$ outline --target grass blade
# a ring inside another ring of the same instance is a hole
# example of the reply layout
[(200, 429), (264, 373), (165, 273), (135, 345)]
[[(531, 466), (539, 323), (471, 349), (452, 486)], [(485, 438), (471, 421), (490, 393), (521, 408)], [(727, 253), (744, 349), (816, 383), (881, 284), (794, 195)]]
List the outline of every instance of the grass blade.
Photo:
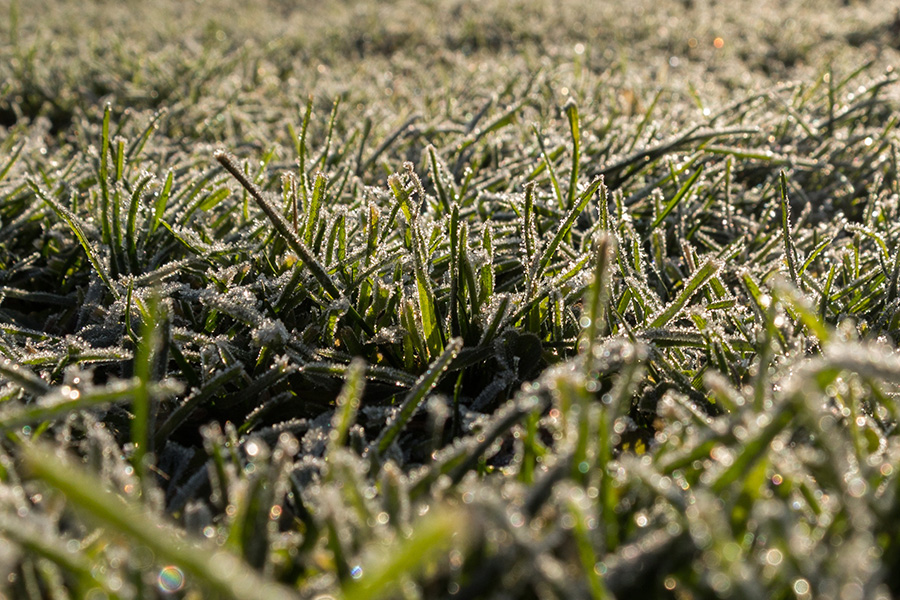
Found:
[(100, 278), (111, 292), (115, 298), (119, 298), (120, 294), (112, 284), (106, 271), (101, 265), (83, 229), (75, 216), (70, 211), (53, 199), (29, 176), (27, 182), (37, 196), (42, 200), (56, 213), (58, 217), (66, 222), (72, 230), (87, 255), (88, 259)]
[(137, 254), (137, 242), (138, 236), (136, 228), (138, 209), (145, 189), (148, 184), (152, 182), (155, 177), (151, 173), (143, 172), (132, 194), (127, 219), (126, 229), (127, 251), (130, 267), (132, 273), (137, 273), (139, 269)]
[(598, 177), (591, 184), (581, 195), (578, 200), (568, 213), (542, 254), (538, 264), (534, 279), (538, 278), (543, 274), (553, 258), (556, 251), (562, 241), (568, 234), (577, 218), (585, 208), (595, 193), (604, 185), (602, 177)]
[[(45, 421), (66, 416), (74, 412), (108, 404), (131, 401), (138, 392), (139, 383), (135, 381), (109, 383), (105, 386), (91, 387), (82, 390), (64, 386), (56, 389), (42, 397), (39, 402), (22, 408), (10, 409), (0, 414), (0, 430), (8, 431), (26, 425), (32, 425)], [(182, 386), (169, 382), (147, 386), (149, 398), (168, 397), (178, 393)]]
[(431, 512), (429, 516), (417, 521), (410, 537), (401, 539), (382, 549), (361, 567), (361, 575), (358, 581), (352, 581), (344, 590), (344, 600), (373, 600), (381, 598), (392, 597), (397, 588), (403, 582), (397, 577), (400, 573), (412, 576), (426, 569), (430, 563), (445, 555), (449, 546), (457, 548), (464, 547), (469, 537), (474, 533), (473, 529), (476, 525), (463, 512), (447, 507), (442, 507)]
[(0, 375), (11, 381), (33, 396), (39, 397), (49, 392), (51, 388), (49, 384), (26, 368), (13, 362), (10, 359), (6, 358), (0, 361)]
[(326, 456), (330, 456), (336, 449), (346, 444), (348, 433), (356, 418), (356, 414), (360, 406), (365, 383), (365, 361), (357, 358), (351, 363), (346, 372), (345, 383), (335, 403), (335, 411), (332, 421), (332, 428), (329, 434), (329, 448), (326, 452)]
[(464, 344), (460, 338), (454, 338), (449, 341), (443, 353), (434, 361), (417, 381), (402, 402), (399, 410), (393, 419), (386, 425), (372, 445), (373, 457), (378, 460), (395, 440), (426, 396), (433, 388)]
[(22, 449), (26, 464), (33, 474), (58, 490), (76, 507), (104, 526), (125, 536), (131, 543), (145, 546), (163, 561), (173, 564), (195, 578), (197, 583), (218, 597), (239, 600), (287, 600), (299, 597), (287, 588), (264, 579), (254, 570), (238, 558), (212, 544), (202, 543), (198, 540), (186, 540), (180, 532), (170, 525), (160, 522), (158, 517), (143, 506), (123, 500), (106, 489), (102, 483), (71, 462), (42, 446), (24, 445)]
[[(247, 191), (266, 215), (277, 231), (300, 258), (326, 292), (334, 299), (340, 299), (343, 295), (327, 271), (318, 261), (306, 245), (297, 236), (283, 216), (263, 195), (262, 191), (248, 178), (239, 167), (232, 156), (220, 150), (215, 153), (216, 159)], [(351, 305), (348, 309), (348, 314), (366, 333), (373, 335), (374, 331)]]
[(564, 109), (569, 123), (572, 142), (572, 165), (567, 196), (566, 208), (571, 210), (575, 203), (575, 198), (580, 161), (581, 147), (580, 125), (577, 105), (571, 96), (565, 104)]
[(718, 272), (721, 267), (721, 262), (714, 259), (710, 259), (698, 269), (684, 287), (677, 297), (661, 312), (652, 320), (648, 326), (649, 329), (661, 328), (670, 322), (684, 307), (697, 291), (711, 279)]
[(780, 180), (782, 228), (783, 239), (785, 250), (785, 256), (789, 270), (791, 280), (795, 286), (800, 286), (796, 262), (797, 262), (796, 253), (791, 232), (790, 215), (790, 206), (787, 193), (787, 185), (785, 171), (780, 171)]
[(104, 244), (110, 244), (112, 240), (109, 189), (109, 159), (110, 149), (109, 128), (110, 120), (111, 106), (108, 102), (104, 108), (104, 113), (102, 125), (102, 132), (100, 164), (99, 172), (98, 176), (101, 188), (101, 216), (102, 238)]
[(583, 351), (592, 349), (597, 342), (604, 326), (604, 314), (609, 300), (610, 276), (610, 270), (615, 250), (615, 239), (601, 232), (597, 237), (595, 242), (593, 278), (586, 294), (584, 304), (587, 313), (582, 317), (580, 325), (585, 329), (580, 345)]
[(18, 159), (26, 145), (24, 142), (20, 142), (12, 152), (10, 158), (2, 168), (0, 168), (0, 181), (2, 181), (6, 176), (12, 168)]
[(666, 205), (651, 225), (651, 229), (655, 229), (667, 217), (676, 206), (686, 198), (693, 188), (695, 183), (703, 171), (702, 164), (685, 182), (671, 200)]

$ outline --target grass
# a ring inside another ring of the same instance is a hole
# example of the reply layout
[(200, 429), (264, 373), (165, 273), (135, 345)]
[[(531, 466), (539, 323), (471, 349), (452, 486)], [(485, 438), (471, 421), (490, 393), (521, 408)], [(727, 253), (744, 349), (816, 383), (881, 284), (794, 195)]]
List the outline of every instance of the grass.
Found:
[(891, 597), (900, 593), (900, 544), (892, 533), (900, 508), (897, 439), (900, 317), (898, 240), (897, 27), (888, 3), (722, 7), (696, 3), (636, 3), (630, 8), (582, 3), (388, 3), (288, 8), (277, 2), (148, 3), (139, 8), (10, 1), (0, 22), (0, 448), (0, 595), (19, 598), (356, 598)]

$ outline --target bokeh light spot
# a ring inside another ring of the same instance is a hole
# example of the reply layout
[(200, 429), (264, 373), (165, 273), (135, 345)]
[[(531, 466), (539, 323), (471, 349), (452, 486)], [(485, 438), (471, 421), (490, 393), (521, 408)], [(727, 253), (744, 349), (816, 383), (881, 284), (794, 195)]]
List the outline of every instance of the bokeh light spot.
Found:
[(173, 593), (179, 591), (184, 586), (185, 580), (183, 572), (178, 568), (174, 566), (165, 566), (160, 572), (158, 579), (158, 585), (161, 590), (166, 593)]

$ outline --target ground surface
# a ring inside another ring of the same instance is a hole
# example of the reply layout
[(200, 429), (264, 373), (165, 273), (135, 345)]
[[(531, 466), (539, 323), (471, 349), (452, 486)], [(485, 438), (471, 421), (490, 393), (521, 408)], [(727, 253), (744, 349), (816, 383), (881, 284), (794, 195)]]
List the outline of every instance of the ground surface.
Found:
[(898, 153), (900, 14), (891, 2), (502, 2), (288, 2), (283, 0), (120, 3), (0, 0), (0, 451), (0, 596), (20, 598), (292, 598), (606, 598), (610, 597), (887, 598), (899, 593), (897, 383), (900, 379), (900, 278)]

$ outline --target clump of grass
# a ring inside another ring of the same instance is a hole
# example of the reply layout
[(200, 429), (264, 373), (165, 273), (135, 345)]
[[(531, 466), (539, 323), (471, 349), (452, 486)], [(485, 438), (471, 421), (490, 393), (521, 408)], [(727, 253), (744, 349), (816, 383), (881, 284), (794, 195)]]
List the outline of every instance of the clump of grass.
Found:
[[(46, 82), (20, 46), (30, 33), (15, 29), (17, 115), (0, 147), (0, 485), (0, 536), (6, 543), (0, 577), (10, 597), (147, 597), (169, 593), (236, 598), (513, 597), (889, 597), (900, 590), (894, 567), (900, 553), (888, 531), (896, 518), (898, 282), (896, 215), (898, 196), (895, 75), (869, 64), (845, 73), (829, 66), (805, 81), (748, 93), (716, 110), (654, 90), (645, 109), (599, 103), (619, 75), (582, 65), (580, 73), (515, 71), (489, 81), (490, 100), (466, 93), (457, 104), (408, 99), (418, 112), (380, 119), (382, 86), (332, 95), (327, 83), (301, 107), (267, 94), (266, 72), (290, 88), (291, 61), (273, 47), (230, 49), (211, 42), (204, 56), (151, 56), (152, 72), (193, 74), (158, 100), (128, 97), (129, 83), (109, 83), (119, 96), (105, 106), (72, 81), (64, 82), (65, 119), (21, 91)], [(454, 29), (443, 49), (453, 61), (464, 51), (503, 56), (493, 39)], [(388, 27), (363, 43), (367, 68), (377, 70), (403, 37)], [(531, 29), (527, 18), (519, 25), (499, 20), (498, 41)], [(457, 72), (442, 90), (473, 84)], [(570, 99), (560, 103), (552, 93), (563, 82)], [(572, 65), (557, 55), (554, 70)]]

